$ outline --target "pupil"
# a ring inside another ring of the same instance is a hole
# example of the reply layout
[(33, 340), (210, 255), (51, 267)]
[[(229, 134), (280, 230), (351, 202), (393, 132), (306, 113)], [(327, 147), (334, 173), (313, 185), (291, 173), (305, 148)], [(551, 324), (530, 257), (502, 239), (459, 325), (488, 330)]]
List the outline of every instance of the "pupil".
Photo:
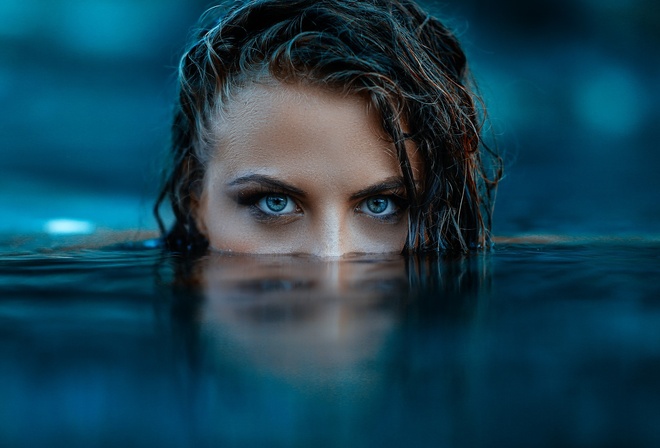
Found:
[(388, 204), (388, 200), (384, 198), (372, 198), (367, 201), (367, 206), (370, 211), (375, 214), (379, 214), (383, 212), (387, 209)]
[(267, 206), (270, 210), (275, 212), (279, 212), (285, 209), (288, 203), (288, 199), (284, 196), (271, 196), (266, 197), (266, 202)]

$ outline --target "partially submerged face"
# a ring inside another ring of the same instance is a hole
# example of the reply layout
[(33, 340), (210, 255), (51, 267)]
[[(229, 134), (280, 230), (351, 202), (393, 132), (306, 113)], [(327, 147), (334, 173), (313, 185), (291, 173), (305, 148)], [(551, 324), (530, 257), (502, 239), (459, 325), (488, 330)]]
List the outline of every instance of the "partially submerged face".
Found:
[[(207, 164), (200, 197), (194, 211), (197, 226), (214, 250), (258, 254), (297, 253), (331, 257), (357, 253), (398, 253), (404, 248), (408, 231), (406, 195), (400, 166), (393, 143), (384, 138), (378, 117), (365, 100), (357, 96), (344, 96), (315, 87), (297, 84), (270, 83), (262, 84), (253, 83), (239, 90), (226, 107), (214, 130), (217, 138)], [(415, 168), (414, 153), (409, 155)]]

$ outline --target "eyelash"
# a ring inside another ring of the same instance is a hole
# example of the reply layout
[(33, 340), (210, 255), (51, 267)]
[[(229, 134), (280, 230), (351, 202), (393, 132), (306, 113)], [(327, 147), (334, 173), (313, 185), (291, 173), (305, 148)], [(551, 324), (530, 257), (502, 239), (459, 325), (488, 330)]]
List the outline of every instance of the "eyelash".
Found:
[[(267, 224), (288, 222), (297, 216), (300, 209), (297, 201), (291, 195), (275, 190), (270, 190), (260, 189), (253, 191), (243, 192), (238, 195), (237, 202), (239, 205), (249, 207), (249, 210), (253, 217), (259, 221)], [(354, 209), (355, 211), (375, 220), (385, 223), (394, 223), (398, 221), (400, 217), (407, 209), (407, 203), (402, 193), (396, 192), (389, 194), (378, 194), (365, 198), (358, 203)], [(296, 212), (292, 214), (286, 214), (280, 215), (267, 213), (260, 208), (257, 204), (269, 195), (282, 195), (293, 201), (296, 207)], [(359, 210), (367, 200), (378, 197), (390, 200), (397, 209), (393, 212), (383, 216), (367, 214)]]

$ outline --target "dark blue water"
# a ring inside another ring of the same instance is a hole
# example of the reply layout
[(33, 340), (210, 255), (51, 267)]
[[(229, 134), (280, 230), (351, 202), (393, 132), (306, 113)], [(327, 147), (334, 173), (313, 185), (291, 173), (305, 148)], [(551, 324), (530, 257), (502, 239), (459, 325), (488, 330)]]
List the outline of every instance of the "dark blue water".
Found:
[(660, 242), (656, 239), (533, 239), (501, 241), (491, 253), (460, 259), (390, 257), (325, 261), (296, 257), (211, 256), (192, 262), (140, 245), (93, 249), (47, 249), (14, 244), (0, 255), (0, 447), (52, 446), (268, 447), (403, 446), (463, 447), (474, 446), (522, 446), (561, 447), (660, 446)]

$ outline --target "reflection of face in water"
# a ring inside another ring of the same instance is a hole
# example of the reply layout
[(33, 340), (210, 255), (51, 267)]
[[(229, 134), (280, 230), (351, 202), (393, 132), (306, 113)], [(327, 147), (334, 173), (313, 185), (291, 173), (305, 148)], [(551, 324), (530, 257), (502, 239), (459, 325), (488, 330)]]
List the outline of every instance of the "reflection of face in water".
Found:
[[(191, 409), (186, 416), (197, 425), (205, 425), (220, 440), (235, 441), (231, 444), (262, 446), (262, 433), (286, 439), (295, 433), (299, 446), (364, 444), (354, 437), (407, 417), (397, 414), (402, 409), (416, 409), (418, 397), (430, 397), (426, 410), (436, 412), (435, 397), (453, 397), (458, 406), (442, 405), (462, 421), (460, 393), (469, 394), (470, 375), (475, 370), (470, 342), (474, 331), (463, 331), (477, 319), (478, 295), (485, 276), (477, 259), (452, 260), (403, 256), (359, 257), (329, 260), (312, 257), (210, 254), (189, 264), (185, 259), (174, 259), (176, 271), (171, 305), (172, 327), (176, 354), (185, 364), (175, 366), (183, 375), (186, 397)], [(439, 379), (432, 391), (426, 389), (430, 379)]]
[(224, 377), (232, 372), (231, 378), (252, 378), (246, 383), (262, 384), (255, 376), (281, 380), (297, 389), (309, 387), (324, 394), (328, 389), (368, 393), (384, 385), (393, 369), (407, 368), (417, 343), (407, 340), (430, 331), (434, 333), (478, 324), (481, 307), (480, 292), (489, 282), (488, 264), (483, 256), (448, 260), (437, 257), (408, 257), (389, 255), (328, 260), (313, 257), (272, 255), (266, 256), (211, 254), (189, 263), (183, 260), (177, 265), (176, 283), (184, 288), (176, 288), (172, 310), (177, 334), (185, 344), (186, 356), (195, 368)]
[(377, 356), (396, 321), (396, 312), (408, 288), (405, 259), (400, 256), (367, 260), (359, 258), (329, 261), (305, 257), (275, 256), (242, 256), (210, 255), (198, 264), (200, 285), (205, 299), (201, 312), (203, 328), (217, 341), (222, 340), (223, 348), (263, 369), (290, 377), (302, 376), (319, 379), (326, 375), (335, 375), (340, 371), (351, 370)]

